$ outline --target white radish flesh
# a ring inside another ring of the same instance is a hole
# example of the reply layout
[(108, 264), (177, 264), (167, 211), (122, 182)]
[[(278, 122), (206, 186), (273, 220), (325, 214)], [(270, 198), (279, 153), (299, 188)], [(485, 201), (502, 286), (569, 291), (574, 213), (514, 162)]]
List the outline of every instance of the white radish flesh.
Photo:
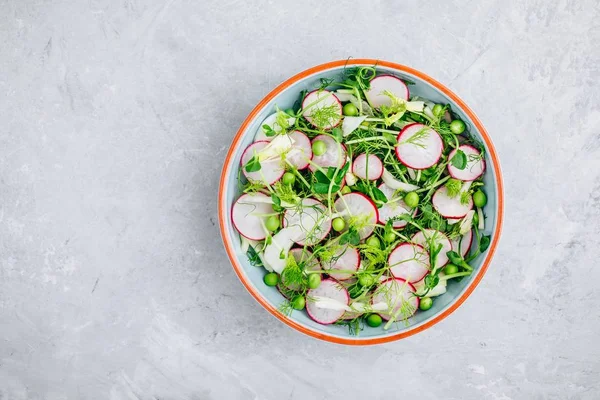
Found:
[(246, 148), (241, 159), (241, 165), (243, 173), (249, 181), (265, 185), (269, 185), (274, 183), (279, 180), (285, 171), (284, 167), (282, 164), (282, 160), (276, 158), (268, 160), (262, 161), (260, 163), (261, 168), (257, 171), (249, 172), (246, 171), (246, 166), (251, 159), (256, 156), (259, 157), (260, 151), (266, 148), (269, 142), (263, 141), (255, 142)]
[(281, 229), (278, 233), (273, 236), (270, 244), (265, 247), (264, 258), (265, 263), (274, 271), (280, 274), (286, 266), (288, 254), (292, 246), (302, 232), (295, 226), (293, 227)]
[(473, 235), (473, 231), (469, 230), (466, 234), (455, 238), (451, 240), (452, 250), (460, 254), (464, 258), (469, 252), (472, 242)]
[(352, 133), (355, 130), (362, 124), (367, 117), (368, 116), (345, 116), (342, 123), (342, 135), (345, 137)]
[[(323, 168), (332, 167), (340, 168), (344, 165), (346, 158), (346, 150), (344, 146), (331, 137), (326, 135), (319, 135), (313, 139), (313, 143), (316, 141), (321, 141), (325, 143), (326, 149), (325, 153), (319, 156), (313, 155), (312, 163), (313, 163)], [(317, 168), (311, 164), (309, 168), (313, 173)]]
[(402, 320), (410, 317), (416, 312), (419, 306), (419, 299), (415, 295), (416, 289), (411, 283), (399, 278), (390, 278), (381, 283), (376, 290), (372, 300), (372, 304), (376, 305), (384, 302), (387, 306), (385, 311), (379, 313), (383, 319), (388, 320), (391, 318), (394, 320)]
[(358, 232), (361, 239), (364, 239), (372, 234), (379, 217), (377, 208), (371, 200), (362, 193), (347, 193), (333, 203), (335, 208), (338, 213), (343, 214), (343, 218), (347, 224), (354, 222), (359, 226)]
[(312, 146), (309, 138), (303, 133), (299, 131), (292, 131), (289, 135), (294, 141), (294, 145), (293, 150), (289, 152), (286, 158), (286, 161), (296, 168), (301, 170), (309, 166), (309, 162), (313, 157)]
[(419, 189), (418, 186), (402, 182), (396, 179), (388, 170), (384, 168), (382, 176), (382, 179), (385, 184), (392, 189), (396, 190), (400, 190), (404, 192), (408, 192), (413, 191)]
[(394, 76), (388, 75), (381, 75), (374, 78), (370, 81), (370, 86), (369, 90), (365, 91), (365, 95), (370, 105), (375, 108), (379, 108), (384, 105), (387, 106), (392, 106), (392, 99), (383, 92), (387, 91), (391, 93), (391, 94), (400, 99), (407, 101), (409, 98), (409, 90), (406, 84), (400, 79)]
[(302, 199), (301, 205), (295, 208), (286, 210), (283, 219), (283, 227), (290, 227), (295, 226), (300, 229), (301, 233), (295, 240), (299, 245), (314, 245), (321, 241), (329, 232), (331, 228), (331, 219), (327, 214), (325, 206), (317, 200), (309, 198)]
[(482, 208), (478, 207), (477, 209), (478, 219), (478, 229), (480, 230), (484, 230), (485, 228), (485, 218), (483, 213)]
[(335, 249), (332, 259), (328, 261), (323, 261), (323, 269), (332, 277), (338, 280), (345, 280), (352, 277), (359, 267), (360, 263), (360, 255), (357, 249), (346, 246), (340, 246)]
[(358, 177), (362, 179), (372, 180), (376, 180), (380, 178), (383, 172), (383, 164), (379, 158), (375, 155), (371, 154), (368, 155), (364, 154), (359, 154), (355, 159), (352, 165), (352, 172)]
[(437, 212), (444, 217), (454, 219), (461, 219), (472, 209), (473, 205), (472, 197), (470, 195), (466, 204), (462, 204), (460, 195), (453, 197), (448, 196), (447, 188), (445, 186), (441, 186), (434, 194), (432, 198), (432, 203)]
[[(395, 191), (385, 184), (381, 184), (378, 188), (382, 191), (388, 200), (382, 207), (378, 209), (379, 222), (385, 225), (387, 221), (392, 218), (398, 217), (404, 214), (410, 214), (411, 210), (402, 199), (394, 196)], [(394, 220), (392, 223), (393, 228), (399, 229), (405, 227), (408, 222), (404, 220)], [(413, 215), (418, 211), (415, 208)]]
[(231, 211), (231, 217), (234, 226), (242, 236), (248, 239), (255, 240), (264, 240), (268, 234), (263, 224), (270, 214), (275, 214), (272, 205), (273, 204), (253, 201), (257, 198), (269, 197), (261, 193), (243, 194), (234, 204)]
[[(277, 121), (278, 113), (273, 113), (263, 120), (258, 129), (255, 136), (254, 141), (271, 141), (276, 136), (267, 136), (265, 130), (262, 126), (266, 125), (270, 128), (276, 133), (282, 132), (282, 128)], [(294, 125), (295, 121), (295, 117), (288, 117), (285, 115), (287, 123), (287, 126), (283, 127), (286, 129)], [(280, 117), (280, 120), (284, 120), (284, 118)], [(284, 111), (278, 112), (284, 114)]]
[(306, 299), (306, 309), (309, 316), (316, 322), (324, 325), (333, 323), (340, 319), (346, 311), (346, 307), (337, 309), (334, 307), (326, 308), (329, 304), (323, 299), (329, 299), (331, 303), (338, 303), (343, 306), (348, 306), (350, 297), (346, 289), (337, 281), (333, 279), (324, 279), (316, 289), (310, 289), (307, 294)]
[(470, 232), (475, 212), (475, 210), (470, 210), (462, 220), (459, 226), (459, 230), (460, 234), (466, 234), (469, 230)]
[(446, 253), (452, 250), (451, 242), (445, 234), (437, 230), (431, 229), (425, 229), (425, 230), (418, 232), (411, 237), (411, 242), (423, 246), (426, 250), (430, 252), (430, 242), (433, 242), (434, 246), (442, 245), (442, 249), (437, 255), (435, 268), (440, 268), (446, 265), (449, 260)]
[(399, 160), (408, 167), (418, 170), (426, 169), (436, 164), (440, 159), (444, 147), (443, 142), (439, 134), (431, 128), (422, 124), (417, 123), (405, 126), (397, 137), (398, 144), (396, 148), (396, 153)]
[(307, 94), (302, 104), (303, 114), (307, 121), (317, 128), (330, 129), (338, 125), (342, 118), (342, 106), (339, 100), (332, 92), (325, 90), (315, 90)]
[(448, 164), (448, 172), (453, 178), (465, 181), (473, 181), (482, 175), (485, 170), (485, 161), (481, 156), (479, 150), (469, 145), (462, 145), (457, 149), (453, 150), (448, 156), (450, 161), (454, 157), (458, 150), (462, 150), (467, 158), (466, 167), (462, 170), (454, 166), (452, 163)]
[(390, 254), (388, 259), (388, 263), (390, 267), (390, 271), (394, 277), (403, 279), (412, 283), (422, 280), (430, 270), (429, 259), (429, 255), (422, 245), (407, 243), (402, 243), (395, 248)]

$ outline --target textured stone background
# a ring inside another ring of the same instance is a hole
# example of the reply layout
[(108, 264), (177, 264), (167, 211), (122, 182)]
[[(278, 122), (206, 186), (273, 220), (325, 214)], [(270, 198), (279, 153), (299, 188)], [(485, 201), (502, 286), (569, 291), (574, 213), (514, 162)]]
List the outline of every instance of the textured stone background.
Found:
[[(90, 0), (86, 1), (0, 0), (0, 399), (351, 399), (355, 398), (484, 399), (600, 399), (600, 268), (597, 257), (600, 237), (600, 5), (596, 0), (307, 1)], [(217, 183), (222, 161), (233, 134), (254, 105), (279, 82), (312, 65), (349, 56), (380, 58), (412, 65), (447, 84), (475, 109), (494, 138), (503, 165), (506, 187), (506, 223), (499, 251), (484, 281), (462, 308), (437, 326), (408, 340), (371, 348), (344, 348), (306, 338), (275, 321), (249, 297), (230, 268), (215, 224)]]

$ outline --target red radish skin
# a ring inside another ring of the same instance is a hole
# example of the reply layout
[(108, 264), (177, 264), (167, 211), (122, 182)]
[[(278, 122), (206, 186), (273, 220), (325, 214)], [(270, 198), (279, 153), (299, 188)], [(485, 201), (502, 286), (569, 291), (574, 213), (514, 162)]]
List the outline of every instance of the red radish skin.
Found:
[(423, 246), (429, 252), (429, 244), (428, 240), (432, 237), (436, 244), (441, 244), (442, 248), (436, 259), (436, 267), (440, 268), (446, 265), (449, 261), (446, 253), (452, 250), (452, 245), (450, 241), (447, 236), (443, 233), (437, 230), (431, 229), (426, 229), (423, 231), (421, 231), (414, 234), (411, 239), (411, 242)]
[[(298, 213), (296, 209), (288, 209), (284, 212), (283, 221), (283, 227), (297, 225), (301, 227), (303, 232), (299, 239), (294, 242), (302, 246), (308, 245), (312, 246), (324, 239), (329, 233), (331, 229), (331, 220), (326, 215), (326, 207), (320, 202), (311, 198), (306, 198), (302, 200), (303, 209), (302, 213)], [(307, 240), (307, 233), (313, 233), (312, 237)], [(315, 225), (320, 222), (319, 227), (315, 229)]]
[[(306, 95), (302, 104), (303, 114), (307, 121), (316, 128), (331, 129), (339, 125), (342, 120), (342, 105), (338, 98), (331, 92), (327, 90), (313, 90)], [(314, 112), (320, 108), (324, 108), (323, 106), (327, 107), (334, 106), (338, 117), (335, 121), (328, 121), (328, 123), (323, 126), (317, 125), (313, 117)]]
[(306, 309), (308, 314), (311, 319), (320, 324), (326, 325), (331, 324), (339, 320), (344, 314), (346, 310), (331, 310), (317, 307), (316, 303), (310, 299), (315, 296), (329, 298), (338, 301), (347, 305), (349, 304), (350, 297), (347, 290), (336, 280), (330, 278), (323, 280), (318, 288), (308, 290), (306, 298)]
[(280, 159), (276, 159), (268, 161), (261, 161), (261, 170), (253, 172), (247, 172), (245, 168), (246, 165), (254, 155), (255, 152), (258, 152), (266, 147), (270, 143), (267, 141), (257, 141), (247, 147), (242, 155), (241, 164), (242, 171), (246, 178), (250, 181), (257, 183), (267, 184), (271, 185), (279, 180), (285, 172), (285, 169)]
[(409, 100), (409, 90), (406, 84), (400, 79), (391, 75), (380, 75), (370, 80), (370, 89), (365, 92), (365, 95), (370, 105), (375, 108), (379, 108), (383, 105), (390, 106), (392, 105), (392, 100), (382, 92), (387, 90), (395, 96), (404, 100)]
[[(397, 315), (402, 319), (411, 317), (418, 310), (420, 302), (418, 297), (414, 296), (416, 289), (412, 284), (400, 278), (388, 278), (380, 284), (376, 290), (372, 300), (372, 304), (376, 304), (382, 302), (387, 303), (389, 302), (393, 306), (391, 314), (393, 314), (399, 310), (402, 305), (402, 299), (403, 299), (410, 304), (412, 313), (410, 316), (401, 314)], [(391, 315), (387, 313), (379, 312), (379, 315), (386, 321), (390, 319)]]
[[(410, 209), (403, 200), (399, 200), (393, 203), (388, 203), (393, 197), (395, 191), (383, 183), (378, 187), (384, 194), (388, 200), (388, 202), (378, 209), (378, 222), (382, 224), (386, 224), (388, 219), (399, 216), (403, 214), (410, 214)], [(392, 224), (392, 228), (399, 229), (405, 227), (409, 222), (402, 220), (395, 220)], [(413, 213), (413, 218), (418, 213), (416, 208)]]
[[(323, 268), (331, 277), (341, 281), (350, 279), (355, 275), (352, 273), (357, 271), (360, 265), (360, 255), (357, 249), (346, 246), (340, 246), (334, 253), (333, 259), (336, 261), (328, 263), (324, 263)], [(352, 272), (345, 272), (347, 271), (354, 271)]]
[(303, 170), (309, 166), (309, 160), (312, 160), (313, 156), (311, 140), (303, 133), (296, 130), (288, 134), (294, 141), (293, 149), (297, 149), (297, 152), (291, 156), (287, 157), (287, 161), (292, 165), (299, 170)]
[(390, 271), (395, 278), (400, 278), (411, 283), (415, 283), (421, 281), (427, 274), (430, 270), (429, 255), (423, 246), (418, 244), (406, 243), (402, 243), (395, 248), (390, 254), (388, 260), (388, 264), (390, 267)]
[[(397, 138), (398, 144), (396, 148), (396, 153), (398, 160), (408, 167), (417, 170), (421, 170), (429, 168), (438, 162), (442, 154), (444, 147), (443, 142), (439, 134), (431, 128), (425, 125), (417, 123), (413, 123), (406, 126), (401, 130)], [(427, 135), (420, 140), (416, 141), (416, 144), (407, 142), (414, 136), (423, 129), (427, 129)]]
[(467, 157), (467, 164), (465, 168), (461, 170), (451, 164), (448, 164), (448, 173), (454, 178), (463, 181), (472, 181), (480, 177), (485, 171), (485, 159), (469, 160), (470, 157), (479, 157), (481, 152), (472, 146), (465, 144), (454, 150), (449, 155), (449, 160), (451, 160), (459, 149), (463, 151)]
[(353, 174), (362, 179), (371, 180), (376, 180), (382, 177), (383, 171), (383, 164), (379, 158), (375, 155), (371, 154), (368, 155), (364, 154), (359, 154), (355, 159), (352, 165), (352, 170)]
[(459, 219), (464, 217), (473, 207), (473, 201), (471, 196), (469, 196), (468, 204), (462, 204), (460, 200), (461, 195), (460, 194), (452, 198), (448, 196), (446, 186), (442, 186), (437, 189), (432, 198), (432, 203), (437, 212), (445, 218), (454, 219)]
[(274, 213), (271, 203), (251, 202), (253, 196), (269, 199), (269, 196), (259, 193), (253, 194), (244, 194), (233, 204), (231, 211), (231, 218), (233, 225), (241, 235), (248, 239), (257, 241), (264, 240), (268, 234), (263, 226), (264, 221), (267, 217), (256, 216), (252, 214), (270, 214)]
[(354, 192), (346, 194), (336, 200), (334, 206), (337, 212), (341, 213), (348, 211), (347, 215), (343, 216), (343, 219), (348, 223), (352, 216), (368, 216), (367, 224), (359, 230), (359, 235), (361, 239), (364, 239), (372, 234), (379, 218), (378, 209), (371, 199), (361, 193)]
[[(473, 231), (472, 229), (462, 236), (462, 242), (460, 241), (460, 237), (451, 240), (452, 250), (460, 254), (463, 258), (466, 257), (469, 252), (472, 245), (473, 237)], [(460, 247), (459, 245), (460, 242)]]
[[(341, 168), (344, 164), (346, 160), (346, 149), (344, 145), (339, 143), (329, 136), (325, 135), (319, 135), (313, 139), (312, 143), (319, 140), (325, 143), (326, 147), (326, 152), (320, 156), (314, 155), (311, 162), (323, 168), (332, 167)], [(318, 169), (312, 164), (308, 167), (313, 173)]]

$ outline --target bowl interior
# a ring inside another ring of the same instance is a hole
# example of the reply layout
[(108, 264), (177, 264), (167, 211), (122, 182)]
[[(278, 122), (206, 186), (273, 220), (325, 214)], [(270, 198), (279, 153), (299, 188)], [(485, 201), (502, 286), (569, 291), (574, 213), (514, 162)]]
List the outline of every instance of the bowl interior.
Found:
[[(233, 203), (240, 195), (237, 177), (243, 150), (251, 143), (264, 118), (274, 112), (277, 105), (281, 110), (292, 107), (299, 97), (301, 91), (314, 89), (320, 86), (320, 80), (324, 78), (339, 78), (343, 72), (344, 66), (339, 66), (316, 72), (296, 81), (278, 93), (259, 110), (241, 133), (241, 137), (226, 164), (224, 170), (224, 187), (221, 188), (223, 200), (221, 218), (225, 219), (223, 236), (228, 236), (232, 244), (232, 249), (240, 267), (239, 275), (255, 293), (262, 297), (264, 301), (276, 309), (284, 299), (274, 287), (268, 287), (263, 283), (264, 269), (252, 266), (241, 249), (239, 236), (232, 223), (229, 211)], [(479, 274), (484, 273), (481, 269), (484, 260), (488, 255), (487, 251), (471, 262), (475, 270), (472, 275), (458, 282), (454, 281), (449, 283), (445, 294), (436, 298), (433, 306), (430, 310), (417, 312), (406, 324), (401, 321), (386, 331), (382, 326), (378, 328), (365, 328), (358, 336), (349, 333), (348, 327), (335, 325), (320, 325), (309, 318), (305, 311), (295, 311), (289, 318), (307, 329), (330, 337), (347, 338), (359, 341), (394, 336), (401, 332), (415, 329), (451, 306), (476, 280)], [(487, 236), (496, 230), (498, 211), (498, 190), (496, 177), (499, 172), (489, 158), (489, 146), (467, 113), (449, 97), (427, 81), (412, 73), (385, 66), (377, 66), (378, 73), (388, 73), (415, 83), (409, 86), (411, 96), (417, 95), (437, 103), (449, 103), (456, 114), (467, 123), (472, 134), (480, 139), (486, 145), (486, 171), (484, 179), (488, 202), (483, 210), (487, 217), (484, 232)], [(497, 241), (497, 237), (492, 236), (492, 242)]]

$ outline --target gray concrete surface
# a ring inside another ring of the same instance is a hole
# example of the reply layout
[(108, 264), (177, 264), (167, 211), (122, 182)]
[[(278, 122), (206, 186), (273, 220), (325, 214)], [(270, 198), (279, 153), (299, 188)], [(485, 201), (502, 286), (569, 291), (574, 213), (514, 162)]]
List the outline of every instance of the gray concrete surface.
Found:
[[(404, 399), (600, 399), (600, 269), (597, 258), (600, 239), (600, 8), (597, 0), (452, 1), (271, 1), (113, 0), (66, 1), (0, 0), (0, 399)], [(419, 68), (450, 86), (475, 109), (493, 136), (503, 163), (507, 196), (505, 232), (495, 260), (485, 280), (461, 309), (432, 329), (404, 341), (371, 348), (349, 348), (318, 342), (292, 331), (269, 316), (241, 287), (226, 258), (215, 223), (217, 180), (228, 144), (247, 113), (269, 90), (289, 76), (315, 64), (350, 56), (389, 59)]]

